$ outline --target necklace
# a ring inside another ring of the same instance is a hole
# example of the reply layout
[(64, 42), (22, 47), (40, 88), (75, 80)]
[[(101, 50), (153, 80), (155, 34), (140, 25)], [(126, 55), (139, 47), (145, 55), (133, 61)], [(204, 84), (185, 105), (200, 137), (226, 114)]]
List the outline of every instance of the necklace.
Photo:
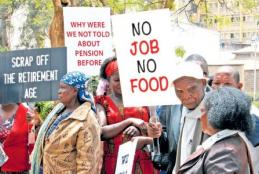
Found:
[(123, 118), (124, 114), (124, 107), (122, 99), (116, 96), (112, 93), (110, 97), (111, 97), (112, 101), (114, 102), (117, 107), (119, 111)]

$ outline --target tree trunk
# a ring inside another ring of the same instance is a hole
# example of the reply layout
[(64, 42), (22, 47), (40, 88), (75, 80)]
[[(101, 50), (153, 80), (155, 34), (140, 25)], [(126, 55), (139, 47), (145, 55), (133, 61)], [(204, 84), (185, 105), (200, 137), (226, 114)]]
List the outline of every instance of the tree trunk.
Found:
[(51, 24), (50, 23), (49, 34), (51, 43), (51, 47), (61, 47), (65, 46), (64, 41), (64, 26), (63, 15), (63, 11), (62, 6), (60, 1), (59, 1), (60, 3), (57, 2), (57, 0), (53, 0), (54, 10), (54, 15)]
[(10, 18), (4, 18), (2, 25), (3, 25), (2, 38), (2, 43), (1, 43), (4, 48), (9, 48), (10, 50), (10, 42), (9, 37), (10, 33), (9, 29), (10, 31)]
[(49, 31), (49, 35), (51, 42), (51, 47), (63, 47), (65, 46), (64, 37), (64, 28), (63, 11), (63, 7), (66, 6), (76, 6), (78, 1), (79, 0), (52, 0), (54, 7), (54, 15), (52, 21), (50, 25)]
[(10, 23), (10, 21), (12, 13), (8, 13), (8, 10), (4, 8), (2, 9), (1, 9), (0, 13), (2, 17), (1, 16), (1, 21), (0, 21), (2, 26), (1, 27), (2, 30), (0, 38), (1, 43), (0, 44), (3, 48), (9, 48), (10, 50), (10, 42), (9, 38), (11, 26)]
[(104, 7), (108, 6), (108, 4), (107, 0), (100, 0), (100, 1)]

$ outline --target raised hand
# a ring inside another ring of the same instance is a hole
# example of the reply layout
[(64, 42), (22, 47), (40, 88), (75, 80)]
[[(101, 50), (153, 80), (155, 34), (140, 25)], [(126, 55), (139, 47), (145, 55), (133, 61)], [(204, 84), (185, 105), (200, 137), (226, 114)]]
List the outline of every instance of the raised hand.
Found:
[(159, 138), (161, 136), (162, 130), (162, 126), (160, 122), (158, 121), (154, 122), (149, 122), (147, 128), (147, 133), (149, 137), (155, 138)]

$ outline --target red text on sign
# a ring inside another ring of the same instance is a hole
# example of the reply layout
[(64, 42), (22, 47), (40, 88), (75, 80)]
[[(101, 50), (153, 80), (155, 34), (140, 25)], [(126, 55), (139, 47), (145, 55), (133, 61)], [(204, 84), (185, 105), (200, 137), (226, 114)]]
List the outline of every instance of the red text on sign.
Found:
[(141, 92), (154, 91), (166, 91), (168, 88), (168, 81), (167, 77), (163, 76), (159, 77), (152, 77), (149, 79), (144, 78), (136, 79), (130, 79), (131, 88), (131, 92), (134, 93), (137, 91)]
[[(136, 41), (132, 42), (132, 48), (130, 50), (131, 55), (136, 56), (140, 51), (140, 54), (145, 55), (147, 55), (149, 53), (154, 54), (158, 53), (160, 49), (159, 48), (158, 40), (157, 39), (153, 39), (149, 41), (149, 42), (145, 40), (139, 41), (141, 42)], [(139, 52), (138, 51), (139, 49)]]
[(87, 60), (77, 60), (77, 65), (80, 66), (100, 66), (102, 64), (102, 60), (91, 60), (85, 59)]

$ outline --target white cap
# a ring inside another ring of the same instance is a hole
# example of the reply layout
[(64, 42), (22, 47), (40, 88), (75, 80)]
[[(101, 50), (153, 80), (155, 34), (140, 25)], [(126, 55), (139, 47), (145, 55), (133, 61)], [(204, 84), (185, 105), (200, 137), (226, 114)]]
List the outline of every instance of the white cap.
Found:
[(192, 62), (183, 62), (179, 63), (176, 67), (173, 76), (172, 74), (173, 79), (172, 80), (173, 82), (183, 77), (191, 77), (197, 79), (206, 79), (203, 74), (203, 72), (200, 66), (200, 65), (197, 64)]

